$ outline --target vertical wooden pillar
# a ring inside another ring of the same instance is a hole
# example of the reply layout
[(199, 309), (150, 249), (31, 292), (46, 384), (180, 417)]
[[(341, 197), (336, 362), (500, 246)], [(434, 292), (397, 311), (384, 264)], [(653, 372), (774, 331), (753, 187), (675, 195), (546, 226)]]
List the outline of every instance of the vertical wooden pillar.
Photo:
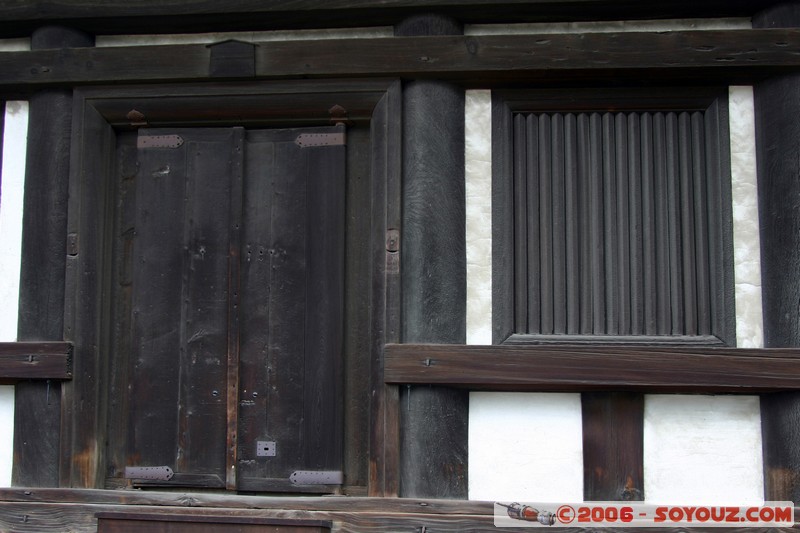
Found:
[[(800, 347), (800, 233), (798, 227), (800, 220), (800, 163), (796, 152), (800, 144), (800, 75), (794, 74), (769, 79), (754, 86), (755, 101), (760, 229), (762, 256), (762, 289), (765, 347)], [(769, 501), (786, 500), (800, 502), (800, 392), (762, 395), (761, 402), (765, 497)], [(780, 5), (760, 13), (753, 20), (755, 28), (800, 27), (800, 6), (794, 3)]]
[[(466, 279), (464, 149), (464, 93), (462, 89), (444, 82), (426, 80), (407, 82), (404, 87), (403, 108), (403, 186), (402, 343), (466, 343)], [(468, 393), (443, 387), (409, 386), (400, 390), (400, 496), (410, 497), (467, 498), (467, 453)], [(448, 18), (432, 15), (408, 18), (395, 27), (396, 36), (445, 35), (463, 34), (461, 25)]]
[(608, 392), (582, 393), (582, 414), (584, 469), (584, 499), (588, 501), (640, 501), (644, 499), (643, 460), (643, 433), (644, 395), (639, 393)]
[[(63, 329), (67, 212), (72, 104), (72, 90), (47, 89), (30, 97), (28, 143), (25, 180), (18, 333), (19, 341), (54, 341), (63, 339)], [(13, 484), (25, 486), (59, 486), (60, 387), (58, 383), (18, 383), (15, 393), (15, 418)], [(94, 46), (94, 38), (73, 29), (50, 26), (34, 31), (31, 43), (32, 49), (41, 49)]]

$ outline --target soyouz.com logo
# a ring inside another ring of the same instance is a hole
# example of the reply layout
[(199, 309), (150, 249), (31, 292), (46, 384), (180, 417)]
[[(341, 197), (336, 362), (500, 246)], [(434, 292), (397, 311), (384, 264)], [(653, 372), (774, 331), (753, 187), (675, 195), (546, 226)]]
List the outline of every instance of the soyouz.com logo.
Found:
[(660, 505), (616, 502), (590, 502), (570, 504), (522, 504), (517, 502), (507, 503), (496, 502), (494, 506), (494, 523), (496, 527), (718, 527), (792, 527), (794, 523), (794, 506), (792, 502), (768, 502), (760, 506)]

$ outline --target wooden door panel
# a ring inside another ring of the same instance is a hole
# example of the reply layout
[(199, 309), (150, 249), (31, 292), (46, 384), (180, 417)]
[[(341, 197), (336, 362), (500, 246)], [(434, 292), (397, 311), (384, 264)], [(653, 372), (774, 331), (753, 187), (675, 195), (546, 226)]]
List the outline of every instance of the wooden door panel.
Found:
[[(242, 399), (239, 412), (240, 435), (239, 466), (242, 490), (299, 489), (287, 483), (294, 470), (341, 470), (342, 453), (341, 392), (342, 302), (344, 231), (344, 145), (302, 148), (294, 141), (304, 132), (342, 132), (336, 128), (248, 131), (247, 144), (242, 279), (249, 289), (242, 294), (241, 359)], [(256, 454), (256, 441), (276, 442), (276, 456), (261, 457)]]
[[(109, 422), (111, 471), (120, 474), (124, 466), (170, 466), (176, 473), (171, 481), (140, 481), (136, 484), (223, 487), (253, 490), (330, 491), (330, 486), (293, 486), (289, 477), (295, 470), (342, 470), (342, 361), (343, 329), (345, 145), (300, 147), (296, 141), (299, 135), (334, 133), (334, 139), (343, 139), (343, 128), (326, 128), (248, 131), (238, 128), (196, 129), (146, 129), (139, 132), (138, 173), (120, 186), (117, 256), (121, 288), (115, 288), (116, 331), (131, 331), (116, 341), (114, 368), (124, 368), (124, 375), (115, 379), (115, 389), (127, 393), (127, 423)], [(276, 443), (272, 457), (256, 453), (259, 440)]]
[(236, 149), (232, 129), (209, 130), (142, 130), (139, 136), (178, 135), (184, 140), (180, 147), (140, 148), (133, 260), (131, 390), (128, 464), (140, 466), (170, 466), (179, 474), (188, 473), (223, 478), (225, 471), (226, 395), (228, 318), (228, 267), (230, 211), (230, 168)]

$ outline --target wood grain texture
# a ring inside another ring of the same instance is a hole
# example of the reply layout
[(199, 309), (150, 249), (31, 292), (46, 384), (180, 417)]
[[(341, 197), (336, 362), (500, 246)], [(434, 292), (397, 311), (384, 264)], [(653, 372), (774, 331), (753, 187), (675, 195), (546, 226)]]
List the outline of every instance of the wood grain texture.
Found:
[[(148, 494), (138, 503), (119, 501), (125, 496), (113, 495), (109, 502), (94, 490), (93, 494), (59, 494), (60, 500), (36, 501), (38, 495), (11, 499), (4, 494), (0, 495), (0, 529), (12, 532), (57, 532), (88, 533), (97, 531), (97, 517), (132, 517), (138, 515), (152, 520), (163, 516), (165, 521), (186, 522), (209, 520), (224, 524), (237, 522), (254, 523), (273, 521), (277, 524), (287, 524), (292, 521), (299, 526), (330, 522), (334, 531), (348, 533), (354, 532), (385, 533), (404, 531), (470, 532), (497, 531), (493, 524), (493, 504), (489, 502), (371, 498), (277, 498), (197, 495), (188, 497), (184, 495)], [(512, 533), (525, 533), (530, 528), (503, 528)], [(577, 528), (566, 528), (565, 533), (577, 533), (584, 530)], [(732, 532), (757, 531), (753, 529), (731, 528)], [(714, 532), (713, 528), (694, 528), (691, 530)], [(769, 531), (795, 531), (791, 527)], [(627, 531), (624, 529), (609, 529), (608, 531)]]
[(99, 0), (60, 0), (44, 3), (10, 0), (0, 8), (0, 37), (25, 36), (34, 28), (51, 23), (65, 23), (95, 33), (127, 33), (207, 31), (209, 23), (213, 23), (218, 31), (232, 31), (389, 25), (420, 12), (434, 12), (443, 13), (466, 23), (500, 23), (587, 20), (608, 20), (706, 17), (748, 16), (777, 2), (777, 0), (713, 0), (700, 3), (686, 0), (655, 4), (625, 1), (577, 0), (560, 1), (554, 0), (506, 0), (494, 3), (488, 0), (384, 0), (378, 4), (367, 0), (341, 0), (322, 2), (318, 0), (286, 1), (264, 3), (257, 0), (232, 0), (224, 8), (206, 0), (181, 1), (144, 0), (132, 5), (103, 2)]
[(369, 246), (371, 256), (370, 297), (370, 368), (369, 475), (368, 494), (372, 496), (397, 496), (399, 489), (399, 438), (398, 387), (385, 385), (383, 378), (383, 347), (386, 342), (400, 342), (401, 290), (400, 267), (403, 251), (396, 241), (392, 247), (388, 242), (388, 232), (392, 232), (393, 238), (402, 233), (402, 217), (401, 213), (402, 167), (402, 98), (401, 83), (396, 81), (376, 106), (371, 124), (371, 155), (372, 221)]
[(644, 395), (636, 393), (612, 392), (593, 392), (582, 394), (583, 453), (584, 465), (584, 500), (589, 501), (644, 501), (643, 453), (644, 409)]
[[(281, 41), (257, 43), (255, 73), (256, 79), (277, 79), (290, 77), (397, 76), (415, 79), (430, 78), (491, 86), (510, 81), (536, 81), (542, 85), (592, 79), (596, 82), (624, 80), (640, 81), (646, 69), (648, 81), (666, 83), (679, 77), (684, 84), (703, 80), (730, 83), (751, 83), (773, 74), (796, 71), (800, 63), (800, 31), (793, 29), (767, 30), (717, 30), (497, 36), (439, 36), (328, 40), (323, 47), (316, 41)], [(0, 68), (4, 73), (0, 89), (7, 90), (58, 84), (70, 84), (206, 80), (211, 51), (204, 45), (162, 45), (164, 46), (91, 48), (0, 53)]]
[(7, 383), (13, 383), (19, 380), (28, 379), (64, 380), (72, 378), (72, 347), (70, 343), (0, 343), (0, 381)]
[[(29, 129), (26, 159), (25, 196), (23, 208), (23, 231), (21, 259), (18, 332), (19, 341), (56, 341), (64, 339), (65, 313), (65, 265), (68, 215), (67, 205), (70, 164), (70, 140), (72, 121), (72, 91), (58, 89), (39, 92), (29, 98)], [(14, 483), (48, 486), (56, 486), (59, 482), (58, 466), (60, 441), (61, 387), (58, 383), (23, 383), (15, 389), (14, 469), (12, 476)], [(61, 46), (91, 46), (94, 41), (69, 29), (38, 30), (32, 44), (33, 48), (48, 46), (57, 40)]]
[[(438, 81), (414, 80), (403, 86), (402, 195), (402, 306), (401, 341), (406, 342), (429, 342), (460, 343), (466, 341), (466, 289), (464, 105), (464, 91), (456, 86)], [(400, 495), (407, 497), (466, 497), (468, 395), (462, 391), (433, 387), (405, 387), (400, 390)], [(395, 28), (397, 35), (431, 36), (459, 32), (458, 24), (438, 16), (429, 15), (407, 21)]]
[(737, 392), (746, 393), (800, 389), (800, 352), (795, 349), (768, 349), (764, 350), (728, 348), (628, 346), (514, 346), (510, 345), (490, 346), (401, 344), (386, 346), (386, 383), (410, 384), (433, 384), (491, 390), (540, 390), (544, 391), (637, 390), (683, 392)]
[[(796, 143), (800, 141), (800, 126), (792, 119), (800, 110), (800, 104), (795, 96), (800, 87), (800, 77), (794, 75), (770, 79), (754, 87), (758, 170), (758, 192), (760, 224), (764, 345), (770, 347), (800, 347), (800, 313), (797, 303), (800, 298), (800, 285), (794, 273), (800, 265), (800, 237), (792, 228), (798, 225), (797, 203), (800, 198), (800, 188), (796, 178), (800, 169), (800, 164), (794, 156)], [(765, 498), (800, 498), (800, 392), (786, 392), (761, 396), (761, 405)], [(795, 3), (761, 12), (753, 21), (756, 27), (800, 26), (800, 14)]]

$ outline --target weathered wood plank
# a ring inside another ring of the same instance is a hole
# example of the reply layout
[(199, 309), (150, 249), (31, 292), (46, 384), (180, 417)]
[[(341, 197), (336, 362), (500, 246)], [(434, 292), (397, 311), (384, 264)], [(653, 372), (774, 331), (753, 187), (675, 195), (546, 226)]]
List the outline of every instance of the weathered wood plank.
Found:
[[(64, 340), (65, 257), (67, 234), (67, 191), (69, 180), (70, 138), (72, 119), (72, 94), (65, 90), (49, 90), (36, 93), (30, 97), (28, 141), (26, 159), (25, 197), (23, 208), (18, 330), (17, 341)], [(60, 383), (19, 383), (15, 390), (14, 472), (12, 476), (15, 483), (45, 486), (58, 486), (59, 431), (62, 387)], [(64, 45), (90, 45), (69, 29), (43, 28), (32, 35), (32, 48), (45, 47), (53, 41), (60, 40)]]
[[(800, 293), (800, 285), (795, 274), (800, 264), (800, 239), (793, 229), (798, 223), (797, 201), (800, 196), (800, 187), (796, 178), (800, 167), (797, 158), (793, 156), (800, 134), (795, 117), (800, 110), (800, 105), (795, 96), (800, 87), (797, 75), (774, 78), (754, 86), (758, 173), (758, 192), (760, 223), (764, 344), (769, 347), (800, 347), (800, 331), (797, 326), (800, 315), (797, 304)], [(800, 498), (800, 440), (797, 435), (800, 424), (800, 395), (796, 391), (761, 396), (761, 405), (765, 498)], [(756, 27), (800, 26), (800, 15), (796, 2), (762, 12), (753, 20)]]
[(0, 7), (0, 37), (24, 36), (41, 24), (66, 23), (94, 33), (122, 33), (207, 31), (209, 23), (213, 23), (217, 31), (392, 25), (406, 17), (419, 12), (437, 11), (456, 18), (466, 23), (494, 23), (621, 19), (748, 16), (777, 3), (777, 0), (709, 0), (702, 2), (681, 0), (664, 3), (588, 0), (506, 0), (495, 3), (488, 0), (384, 0), (377, 4), (370, 0), (339, 0), (328, 2), (313, 0), (263, 3), (257, 0), (232, 0), (222, 9), (219, 5), (200, 0), (182, 1), (140, 0), (133, 4), (104, 2), (100, 0), (57, 0), (44, 3), (21, 0), (9, 0)]
[[(464, 151), (464, 91), (452, 84), (429, 80), (414, 80), (405, 84), (403, 90), (402, 182), (403, 186), (401, 239), (404, 258), (401, 274), (402, 286), (402, 340), (416, 342), (466, 342), (466, 279)], [(465, 392), (439, 387), (409, 387), (400, 390), (400, 495), (408, 497), (467, 497), (467, 439), (468, 397)], [(457, 21), (434, 15), (409, 18), (395, 28), (395, 34), (416, 36), (453, 35), (462, 31)]]
[(383, 345), (387, 342), (400, 342), (400, 264), (402, 252), (400, 245), (401, 225), (401, 170), (402, 98), (400, 81), (394, 83), (375, 108), (374, 117), (370, 125), (372, 144), (371, 153), (372, 221), (370, 239), (372, 268), (370, 297), (371, 307), (370, 372), (369, 473), (368, 494), (372, 496), (397, 496), (399, 489), (399, 438), (398, 387), (385, 385), (383, 381)]
[[(388, 533), (402, 531), (468, 532), (473, 533), (494, 531), (493, 504), (489, 502), (446, 502), (454, 512), (443, 514), (424, 501), (412, 500), (413, 509), (408, 507), (405, 499), (365, 498), (339, 498), (342, 505), (348, 507), (328, 510), (324, 499), (313, 499), (314, 503), (307, 510), (297, 506), (298, 498), (283, 498), (283, 503), (270, 509), (199, 506), (189, 501), (182, 505), (165, 507), (154, 504), (138, 506), (114, 504), (58, 502), (18, 502), (0, 501), (0, 528), (7, 531), (44, 533), (51, 532), (96, 533), (99, 514), (102, 519), (109, 516), (132, 517), (138, 515), (151, 519), (162, 517), (167, 521), (183, 523), (207, 520), (223, 524), (236, 522), (251, 523), (275, 521), (288, 525), (292, 522), (299, 526), (313, 523), (330, 522), (334, 531), (345, 533)], [(793, 528), (755, 529), (751, 528), (729, 528), (733, 532), (758, 531), (797, 531)], [(510, 533), (526, 533), (530, 528), (502, 528)], [(692, 528), (692, 531), (714, 533), (715, 528)], [(559, 530), (568, 533), (578, 533), (586, 529), (567, 528)], [(624, 533), (627, 529), (610, 529), (606, 531)]]
[(607, 390), (636, 390), (686, 392), (739, 392), (746, 393), (800, 389), (800, 352), (796, 349), (770, 349), (764, 350), (727, 348), (627, 346), (486, 346), (400, 344), (386, 346), (386, 383), (433, 384), (493, 390), (566, 390), (570, 391)]
[[(772, 74), (797, 71), (800, 66), (800, 31), (793, 29), (767, 30), (696, 30), (692, 31), (493, 36), (445, 36), (330, 40), (322, 47), (318, 41), (279, 41), (258, 43), (256, 51), (256, 79), (275, 79), (291, 77), (374, 76), (400, 76), (418, 79), (433, 78), (492, 85), (509, 80), (554, 83), (590, 77), (595, 80), (640, 80), (645, 69), (649, 80), (682, 78), (682, 82), (702, 80), (742, 83), (755, 81)], [(4, 73), (0, 89), (8, 90), (46, 85), (203, 80), (208, 79), (209, 47), (200, 44), (142, 47), (120, 47), (0, 52), (0, 70)]]
[(64, 380), (72, 378), (71, 362), (72, 354), (72, 345), (66, 342), (48, 343), (22, 342), (24, 343), (0, 343), (0, 382), (12, 383), (18, 380), (35, 379), (41, 379)]
[(613, 392), (592, 392), (582, 394), (583, 453), (584, 465), (584, 500), (589, 501), (644, 501), (643, 452), (644, 410), (644, 395), (637, 393)]

